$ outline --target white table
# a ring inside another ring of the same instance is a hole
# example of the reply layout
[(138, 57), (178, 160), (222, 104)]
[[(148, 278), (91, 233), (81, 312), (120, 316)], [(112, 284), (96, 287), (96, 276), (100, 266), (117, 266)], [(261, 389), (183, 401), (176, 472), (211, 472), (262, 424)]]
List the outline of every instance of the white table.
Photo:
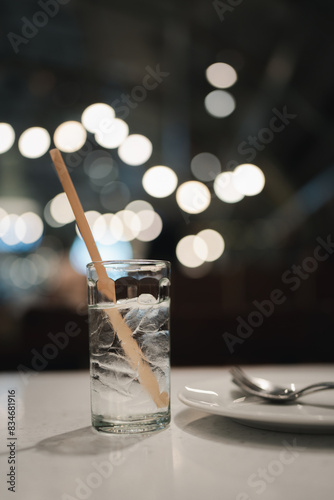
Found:
[[(267, 500), (331, 500), (334, 496), (334, 435), (306, 435), (259, 430), (247, 427), (220, 416), (212, 415), (187, 407), (178, 401), (177, 394), (184, 384), (220, 375), (226, 368), (183, 368), (172, 370), (172, 423), (168, 429), (147, 435), (125, 436), (100, 435), (90, 428), (89, 385), (89, 372), (46, 372), (31, 376), (25, 385), (17, 374), (4, 374), (0, 375), (1, 421), (0, 448), (0, 500), (71, 500), (75, 499), (120, 500), (198, 500), (252, 500), (260, 498)], [(15, 472), (16, 493), (8, 491), (5, 476), (9, 471), (8, 457), (10, 451), (7, 426), (7, 391), (15, 388), (17, 403), (16, 413)], [(285, 454), (285, 464), (275, 468), (286, 448), (286, 442), (294, 447), (294, 454)]]

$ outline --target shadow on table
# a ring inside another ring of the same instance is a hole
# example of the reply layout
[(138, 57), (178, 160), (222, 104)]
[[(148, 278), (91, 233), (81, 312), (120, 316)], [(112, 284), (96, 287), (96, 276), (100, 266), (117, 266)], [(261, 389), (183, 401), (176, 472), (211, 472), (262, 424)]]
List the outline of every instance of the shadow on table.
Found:
[(309, 449), (334, 449), (334, 435), (326, 434), (318, 434), (291, 432), (283, 432), (259, 429), (244, 425), (222, 416), (216, 415), (209, 415), (203, 412), (195, 411), (191, 409), (185, 409), (175, 415), (174, 420), (175, 425), (185, 432), (201, 439), (205, 439), (213, 441), (217, 443), (226, 444), (231, 443), (246, 446), (262, 448), (275, 446), (281, 449), (287, 442), (297, 451), (305, 451)]
[(145, 439), (149, 438), (151, 434), (135, 435), (113, 435), (97, 433), (93, 428), (89, 426), (47, 438), (37, 443), (35, 446), (18, 450), (20, 452), (33, 449), (39, 451), (62, 455), (99, 455), (104, 453), (119, 452), (128, 448), (133, 448)]

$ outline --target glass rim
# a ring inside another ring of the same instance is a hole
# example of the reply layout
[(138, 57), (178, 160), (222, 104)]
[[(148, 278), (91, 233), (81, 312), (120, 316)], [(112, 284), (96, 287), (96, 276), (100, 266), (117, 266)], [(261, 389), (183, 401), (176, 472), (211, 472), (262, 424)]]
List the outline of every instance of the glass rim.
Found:
[(87, 269), (92, 269), (90, 268), (96, 267), (96, 264), (105, 265), (115, 266), (126, 265), (147, 265), (149, 266), (162, 264), (165, 265), (170, 266), (170, 261), (159, 259), (126, 259), (122, 260), (107, 260), (95, 261), (89, 262), (86, 266)]

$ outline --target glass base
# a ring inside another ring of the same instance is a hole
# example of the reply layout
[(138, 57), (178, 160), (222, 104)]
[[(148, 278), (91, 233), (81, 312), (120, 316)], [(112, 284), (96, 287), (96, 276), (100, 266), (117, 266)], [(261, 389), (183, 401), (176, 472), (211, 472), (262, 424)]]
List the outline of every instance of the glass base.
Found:
[(142, 417), (130, 417), (127, 419), (115, 418), (112, 422), (104, 419), (101, 415), (92, 415), (92, 425), (97, 431), (112, 434), (129, 434), (151, 432), (165, 429), (170, 424), (170, 413), (164, 413), (162, 414), (149, 415)]

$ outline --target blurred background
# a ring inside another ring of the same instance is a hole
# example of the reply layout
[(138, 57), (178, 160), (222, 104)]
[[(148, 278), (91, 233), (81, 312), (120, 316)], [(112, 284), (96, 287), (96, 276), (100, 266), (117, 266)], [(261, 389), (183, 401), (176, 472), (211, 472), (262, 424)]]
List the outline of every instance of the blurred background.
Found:
[(332, 232), (334, 181), (334, 6), (331, 1), (297, 0), (156, 1), (150, 0), (2, 0), (0, 10), (0, 370), (40, 371), (50, 369), (88, 368), (87, 308), (85, 266), (89, 259), (47, 151), (57, 146), (63, 155), (104, 259), (143, 258), (166, 259), (172, 262), (172, 364), (177, 365), (252, 363), (331, 362), (334, 358), (334, 253)]

